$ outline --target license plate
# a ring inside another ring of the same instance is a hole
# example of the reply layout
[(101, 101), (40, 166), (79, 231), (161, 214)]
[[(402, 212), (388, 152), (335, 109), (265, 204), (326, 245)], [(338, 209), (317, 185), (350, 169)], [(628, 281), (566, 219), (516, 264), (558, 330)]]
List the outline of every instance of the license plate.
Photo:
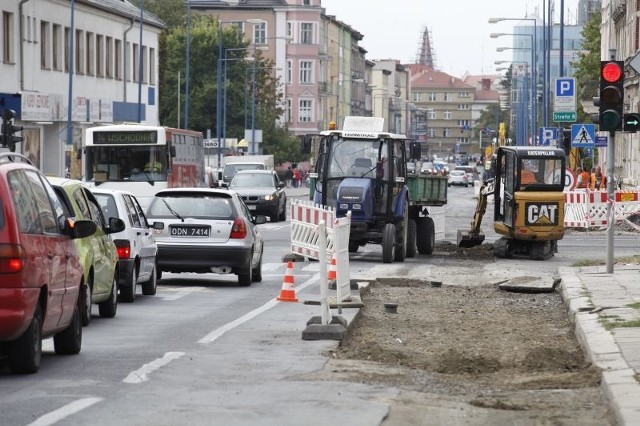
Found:
[(170, 226), (169, 231), (171, 236), (178, 237), (210, 237), (210, 226)]
[(249, 210), (256, 210), (256, 206), (254, 205), (248, 205), (247, 208), (248, 206)]

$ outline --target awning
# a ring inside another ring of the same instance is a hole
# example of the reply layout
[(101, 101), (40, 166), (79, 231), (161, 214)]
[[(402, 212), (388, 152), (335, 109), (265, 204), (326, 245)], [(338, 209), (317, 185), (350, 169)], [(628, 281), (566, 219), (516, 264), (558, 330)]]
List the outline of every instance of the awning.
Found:
[(248, 148), (248, 141), (247, 143), (246, 139), (243, 139), (239, 141), (237, 145), (238, 148)]

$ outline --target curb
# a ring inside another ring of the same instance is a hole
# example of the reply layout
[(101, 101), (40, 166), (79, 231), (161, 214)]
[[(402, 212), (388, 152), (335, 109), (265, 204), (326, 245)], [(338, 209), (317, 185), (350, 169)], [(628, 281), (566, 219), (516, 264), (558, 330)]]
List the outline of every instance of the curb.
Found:
[(562, 278), (561, 287), (563, 299), (567, 307), (570, 318), (574, 325), (576, 338), (584, 351), (586, 360), (598, 367), (602, 370), (601, 389), (610, 407), (617, 424), (623, 426), (627, 425), (631, 426), (637, 424), (640, 417), (640, 406), (637, 402), (637, 397), (640, 393), (640, 384), (635, 378), (635, 371), (629, 365), (623, 356), (620, 348), (616, 342), (612, 333), (599, 322), (599, 314), (589, 312), (594, 308), (587, 290), (583, 285), (578, 273), (581, 269), (570, 267), (562, 267), (559, 271)]

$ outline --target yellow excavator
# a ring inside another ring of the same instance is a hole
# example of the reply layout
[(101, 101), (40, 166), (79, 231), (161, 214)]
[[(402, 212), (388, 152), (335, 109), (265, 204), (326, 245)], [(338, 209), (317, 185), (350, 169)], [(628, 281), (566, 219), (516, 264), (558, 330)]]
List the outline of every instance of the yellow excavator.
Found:
[(551, 258), (557, 249), (557, 241), (564, 237), (564, 189), (566, 174), (566, 156), (562, 149), (548, 147), (498, 146), (492, 161), (493, 178), (485, 180), (481, 188), (475, 213), (469, 230), (458, 230), (457, 237), (458, 246), (464, 248), (474, 247), (483, 243), (485, 236), (481, 231), (481, 223), (487, 207), (489, 197), (493, 194), (494, 212), (494, 231), (503, 237), (494, 242), (493, 250), (496, 257), (509, 258), (516, 256), (526, 256), (535, 260), (543, 260)]

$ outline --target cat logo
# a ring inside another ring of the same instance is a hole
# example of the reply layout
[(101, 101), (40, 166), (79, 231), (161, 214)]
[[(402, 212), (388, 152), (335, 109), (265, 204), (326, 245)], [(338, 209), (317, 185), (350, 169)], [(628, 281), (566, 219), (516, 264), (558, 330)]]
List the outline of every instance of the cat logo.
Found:
[(558, 225), (558, 204), (556, 203), (545, 204), (535, 203), (526, 203), (525, 207), (526, 209), (526, 226), (536, 225), (540, 226), (551, 225)]

